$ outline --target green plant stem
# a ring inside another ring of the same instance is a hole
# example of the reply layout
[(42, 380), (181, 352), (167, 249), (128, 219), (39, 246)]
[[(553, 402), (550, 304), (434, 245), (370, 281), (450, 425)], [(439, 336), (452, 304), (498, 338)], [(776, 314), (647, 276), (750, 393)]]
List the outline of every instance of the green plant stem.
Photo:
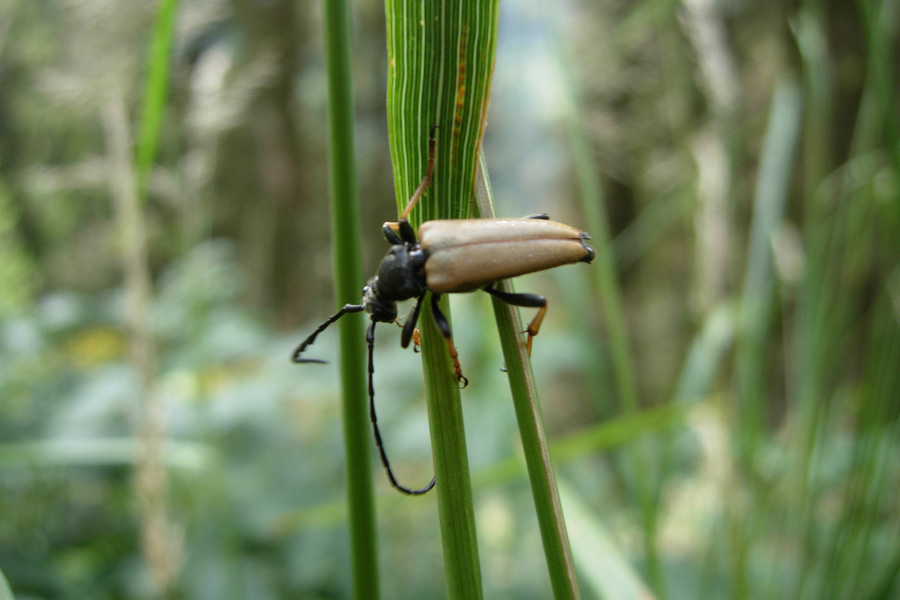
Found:
[[(483, 595), (474, 517), (474, 507), (468, 463), (460, 394), (447, 346), (433, 321), (429, 293), (423, 305), (420, 321), (422, 341), (422, 355), (436, 480), (448, 597), (452, 599), (478, 599)], [(445, 297), (441, 303), (441, 311), (448, 316), (448, 304)]]
[[(352, 88), (349, 8), (346, 0), (329, 0), (324, 3), (325, 34), (329, 97), (330, 164), (332, 216), (332, 234), (338, 306), (358, 300), (363, 277), (358, 239), (360, 230), (353, 130), (353, 93)], [(377, 563), (376, 529), (373, 498), (368, 415), (366, 400), (364, 347), (361, 341), (361, 314), (349, 314), (338, 323), (341, 350), (340, 359), (344, 439), (347, 475), (353, 594), (358, 600), (380, 598)]]
[[(492, 302), (504, 356), (526, 464), (528, 471), (552, 587), (556, 600), (580, 598), (578, 590), (567, 532), (554, 476), (531, 366), (523, 343), (518, 334), (520, 328), (516, 308), (493, 297)], [(513, 288), (507, 280), (495, 285), (502, 291), (512, 294)]]

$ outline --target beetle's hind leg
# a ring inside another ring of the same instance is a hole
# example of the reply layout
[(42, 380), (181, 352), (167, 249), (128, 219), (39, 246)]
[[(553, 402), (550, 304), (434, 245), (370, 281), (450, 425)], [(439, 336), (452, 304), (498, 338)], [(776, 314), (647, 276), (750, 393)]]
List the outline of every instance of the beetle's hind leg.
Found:
[(460, 384), (461, 388), (465, 388), (468, 384), (468, 380), (462, 373), (457, 351), (452, 340), (452, 332), (449, 323), (439, 307), (438, 303), (440, 298), (440, 294), (432, 294), (431, 301), (433, 320), (446, 341), (449, 354), (453, 361), (455, 373), (457, 380)]
[(487, 286), (483, 290), (502, 301), (515, 306), (530, 308), (539, 308), (538, 313), (532, 320), (525, 331), (528, 335), (526, 346), (529, 356), (532, 350), (532, 345), (533, 339), (538, 333), (547, 310), (547, 300), (542, 296), (536, 294), (522, 293), (509, 293), (498, 290), (491, 286)]

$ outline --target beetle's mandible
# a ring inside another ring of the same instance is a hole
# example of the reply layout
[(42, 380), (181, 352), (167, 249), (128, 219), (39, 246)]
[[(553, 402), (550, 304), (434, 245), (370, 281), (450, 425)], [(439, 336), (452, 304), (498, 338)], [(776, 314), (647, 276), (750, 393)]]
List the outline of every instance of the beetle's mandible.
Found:
[(374, 434), (380, 457), (392, 485), (404, 494), (423, 495), (435, 485), (434, 477), (424, 488), (414, 489), (402, 486), (394, 476), (384, 449), (375, 414), (373, 376), (374, 329), (377, 322), (392, 323), (397, 321), (397, 303), (412, 298), (417, 299), (403, 326), (401, 345), (406, 349), (414, 336), (421, 306), (427, 293), (431, 292), (431, 307), (435, 324), (445, 339), (457, 379), (464, 388), (468, 382), (462, 372), (449, 323), (439, 308), (440, 294), (482, 290), (511, 305), (535, 308), (539, 311), (527, 327), (527, 351), (531, 352), (533, 337), (537, 335), (547, 309), (547, 301), (543, 296), (524, 293), (506, 293), (492, 286), (500, 280), (576, 262), (592, 262), (596, 251), (586, 242), (591, 238), (587, 233), (549, 219), (545, 213), (516, 219), (481, 219), (435, 220), (423, 223), (416, 232), (406, 218), (433, 181), (435, 142), (433, 126), (429, 140), (429, 156), (425, 176), (397, 221), (384, 223), (383, 232), (391, 247), (375, 274), (364, 287), (362, 304), (347, 304), (317, 328), (293, 353), (295, 363), (324, 363), (320, 360), (301, 356), (321, 332), (345, 314), (366, 311), (371, 321), (367, 331), (369, 403)]

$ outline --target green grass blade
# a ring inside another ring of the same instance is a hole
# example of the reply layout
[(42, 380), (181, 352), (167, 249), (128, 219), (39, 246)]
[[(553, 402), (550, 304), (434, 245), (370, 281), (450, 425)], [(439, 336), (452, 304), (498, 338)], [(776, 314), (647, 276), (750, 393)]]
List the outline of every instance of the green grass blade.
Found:
[(650, 600), (655, 596), (629, 563), (620, 546), (598, 521), (589, 508), (568, 485), (560, 482), (560, 494), (566, 511), (572, 524), (572, 543), (575, 559), (585, 580), (597, 597), (606, 600)]
[(0, 600), (14, 600), (14, 596), (10, 587), (1, 569), (0, 571)]
[(425, 174), (429, 129), (438, 125), (434, 184), (409, 219), (414, 225), (435, 218), (465, 218), (469, 213), (489, 96), (495, 54), (498, 0), (451, 0), (433, 3), (415, 3), (408, 0), (388, 0), (386, 4), (389, 60), (387, 105), (390, 143), (398, 206), (402, 210)]
[[(363, 278), (359, 242), (360, 229), (353, 129), (353, 106), (349, 6), (345, 0), (329, 0), (324, 7), (329, 95), (329, 113), (332, 232), (337, 304), (358, 302)], [(341, 350), (340, 367), (342, 386), (343, 425), (346, 456), (349, 516), (354, 598), (380, 598), (370, 451), (370, 440), (366, 390), (364, 378), (366, 371), (361, 334), (362, 314), (344, 315), (338, 324)]]
[(858, 0), (865, 27), (867, 46), (867, 67), (868, 77), (867, 86), (873, 90), (879, 109), (879, 118), (886, 148), (894, 163), (895, 168), (900, 169), (900, 116), (897, 111), (895, 78), (892, 74), (892, 67), (895, 63), (897, 49), (895, 28), (900, 10), (900, 3), (890, 0)]
[(789, 193), (794, 155), (800, 137), (801, 114), (801, 99), (798, 85), (789, 81), (776, 88), (762, 152), (750, 232), (750, 244), (741, 300), (739, 329), (736, 348), (735, 369), (739, 398), (740, 427), (738, 443), (743, 457), (750, 459), (752, 448), (758, 443), (765, 424), (763, 410), (765, 403), (770, 331), (775, 298), (773, 241), (782, 225)]
[(563, 41), (563, 30), (557, 8), (545, 0), (543, 8), (550, 30), (563, 84), (566, 128), (571, 146), (579, 194), (580, 205), (597, 254), (592, 271), (595, 277), (594, 284), (602, 303), (609, 337), (609, 347), (620, 408), (625, 412), (638, 410), (638, 399), (636, 381), (615, 262), (609, 225), (604, 210), (602, 192), (578, 105), (578, 94), (575, 88), (575, 80)]
[[(406, 0), (386, 0), (388, 55), (388, 124), (398, 210), (403, 210), (427, 170), (429, 130), (437, 125), (436, 164), (432, 186), (408, 219), (415, 225), (434, 218), (462, 218), (468, 216), (489, 96), (496, 44), (498, 0), (468, 0), (416, 3)], [(429, 418), (432, 440), (447, 587), (449, 598), (479, 599), (483, 595), (459, 390), (444, 340), (431, 321), (430, 294), (426, 299), (419, 322)], [(449, 319), (449, 307), (445, 298), (439, 306)]]
[[(691, 406), (686, 404), (668, 404), (640, 411), (632, 415), (615, 417), (554, 441), (550, 443), (550, 452), (556, 465), (576, 460), (603, 451), (622, 447), (645, 435), (660, 433), (684, 424)], [(344, 522), (346, 518), (345, 503), (341, 501), (331, 501), (326, 503), (285, 512), (273, 520), (272, 529), (285, 534), (291, 534), (304, 529), (329, 528)], [(475, 471), (472, 479), (475, 489), (482, 490), (518, 481), (528, 472), (522, 456), (516, 454)], [(399, 510), (403, 504), (392, 503), (388, 510)], [(0, 466), (2, 466), (2, 448), (0, 448)], [(393, 490), (385, 493), (395, 494)]]
[(730, 348), (734, 337), (737, 318), (733, 307), (729, 304), (722, 304), (709, 311), (699, 331), (692, 342), (679, 375), (673, 394), (672, 401), (680, 403), (691, 402), (707, 396), (711, 392), (724, 355)]
[(158, 12), (152, 35), (148, 58), (148, 69), (135, 157), (138, 194), (143, 199), (148, 180), (156, 155), (169, 89), (170, 59), (175, 22), (179, 0), (162, 0), (159, 4)]

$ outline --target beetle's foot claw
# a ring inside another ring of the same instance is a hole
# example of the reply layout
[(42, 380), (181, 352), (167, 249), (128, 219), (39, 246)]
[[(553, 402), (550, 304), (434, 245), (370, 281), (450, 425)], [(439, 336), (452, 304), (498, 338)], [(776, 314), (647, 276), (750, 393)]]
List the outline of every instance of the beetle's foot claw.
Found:
[(465, 389), (468, 385), (469, 382), (467, 378), (461, 374), (460, 373), (457, 377), (458, 382), (460, 385), (460, 389)]

